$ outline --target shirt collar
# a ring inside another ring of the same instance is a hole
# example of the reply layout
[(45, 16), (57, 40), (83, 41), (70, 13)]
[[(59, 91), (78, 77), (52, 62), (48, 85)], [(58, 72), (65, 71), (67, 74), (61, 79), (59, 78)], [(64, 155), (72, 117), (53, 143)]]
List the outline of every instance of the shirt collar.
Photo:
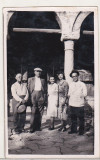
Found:
[(40, 77), (37, 77), (35, 76), (36, 79), (40, 79)]
[(76, 82), (73, 81), (74, 84), (78, 84), (80, 81), (79, 80)]
[(17, 85), (22, 85), (23, 83), (22, 82), (20, 83), (16, 82)]
[(60, 81), (59, 79), (58, 83), (62, 85), (63, 84), (65, 80), (63, 79)]

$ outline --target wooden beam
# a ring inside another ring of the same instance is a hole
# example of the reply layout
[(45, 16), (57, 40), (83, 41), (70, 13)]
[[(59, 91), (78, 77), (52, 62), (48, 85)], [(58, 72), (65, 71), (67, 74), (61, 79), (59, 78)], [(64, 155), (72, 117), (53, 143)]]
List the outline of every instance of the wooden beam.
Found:
[(91, 31), (83, 30), (83, 34), (86, 35), (94, 35), (94, 31)]
[[(13, 32), (32, 32), (30, 33), (35, 32), (39, 32), (42, 33), (40, 32), (45, 33), (52, 33), (61, 34), (61, 29), (44, 29), (30, 28), (13, 28)], [(91, 31), (83, 30), (82, 34), (83, 33), (85, 35), (94, 35), (94, 31)]]
[(30, 28), (13, 28), (13, 31), (16, 32), (38, 32), (42, 33), (40, 32), (45, 33), (52, 33), (61, 34), (61, 30), (59, 29), (44, 29)]

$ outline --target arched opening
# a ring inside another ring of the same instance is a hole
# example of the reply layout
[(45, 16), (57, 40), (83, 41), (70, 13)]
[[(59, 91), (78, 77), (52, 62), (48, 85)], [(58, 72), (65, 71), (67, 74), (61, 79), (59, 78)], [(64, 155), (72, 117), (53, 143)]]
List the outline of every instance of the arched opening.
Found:
[[(75, 49), (74, 54), (75, 52), (74, 57), (75, 61), (74, 62), (74, 68), (81, 70), (81, 69), (85, 70), (89, 72), (88, 75), (90, 74), (90, 77), (88, 76), (83, 79), (88, 79), (84, 81), (86, 82), (85, 83), (90, 85), (92, 84), (93, 86), (94, 81), (94, 37), (93, 35), (83, 34), (84, 29), (85, 30), (90, 31), (94, 31), (94, 14), (93, 12), (87, 16), (83, 22), (81, 26), (80, 37), (80, 39), (76, 41), (75, 42)], [(87, 91), (89, 91), (89, 95), (93, 94), (93, 87), (92, 88), (90, 87), (91, 88)]]
[(8, 80), (11, 85), (14, 81), (14, 75), (18, 72), (24, 72), (28, 69), (28, 77), (34, 76), (33, 75), (33, 69), (38, 66), (42, 68), (43, 70), (43, 75), (42, 73), (43, 78), (47, 79), (47, 74), (53, 73), (54, 75), (58, 70), (62, 70), (64, 69), (62, 61), (64, 61), (64, 47), (60, 40), (60, 34), (39, 33), (17, 32), (13, 32), (13, 27), (20, 28), (31, 28), (52, 29), (60, 29), (59, 25), (56, 19), (56, 13), (54, 12), (27, 12), (29, 11), (21, 12), (18, 11), (14, 13), (9, 22), (8, 27), (10, 38), (7, 43), (7, 54), (8, 76)]

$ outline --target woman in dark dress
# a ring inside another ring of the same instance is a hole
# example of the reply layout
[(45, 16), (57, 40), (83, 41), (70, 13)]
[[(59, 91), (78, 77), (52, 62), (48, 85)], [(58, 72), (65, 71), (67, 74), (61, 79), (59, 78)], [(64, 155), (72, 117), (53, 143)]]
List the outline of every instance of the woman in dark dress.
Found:
[(58, 88), (58, 98), (59, 96), (58, 101), (58, 107), (59, 105), (58, 110), (58, 117), (61, 121), (61, 126), (58, 131), (64, 131), (62, 132), (66, 131), (66, 123), (68, 115), (66, 114), (68, 103), (68, 95), (67, 97), (69, 87), (67, 82), (66, 81), (65, 79), (64, 81), (64, 74), (61, 72), (59, 72), (58, 75), (58, 82), (57, 80)]

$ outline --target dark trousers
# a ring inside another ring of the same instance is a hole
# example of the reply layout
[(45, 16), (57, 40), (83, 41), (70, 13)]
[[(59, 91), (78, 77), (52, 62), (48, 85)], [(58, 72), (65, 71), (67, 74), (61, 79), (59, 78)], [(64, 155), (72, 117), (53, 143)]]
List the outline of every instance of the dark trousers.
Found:
[(31, 116), (30, 125), (30, 129), (31, 131), (36, 130), (41, 128), (42, 114), (43, 116), (44, 106), (44, 100), (43, 93), (40, 91), (33, 91), (32, 95), (31, 96), (32, 105), (31, 110)]
[(79, 118), (79, 133), (84, 133), (84, 106), (82, 107), (74, 107), (70, 106), (71, 112), (71, 124), (72, 122), (71, 127), (71, 131), (73, 132), (77, 132), (77, 121)]
[(13, 110), (13, 125), (12, 129), (16, 129), (14, 130), (18, 131), (16, 130), (20, 130), (24, 129), (26, 118), (26, 110), (22, 113), (17, 113), (17, 107), (16, 106), (18, 102), (13, 98), (12, 102)]

